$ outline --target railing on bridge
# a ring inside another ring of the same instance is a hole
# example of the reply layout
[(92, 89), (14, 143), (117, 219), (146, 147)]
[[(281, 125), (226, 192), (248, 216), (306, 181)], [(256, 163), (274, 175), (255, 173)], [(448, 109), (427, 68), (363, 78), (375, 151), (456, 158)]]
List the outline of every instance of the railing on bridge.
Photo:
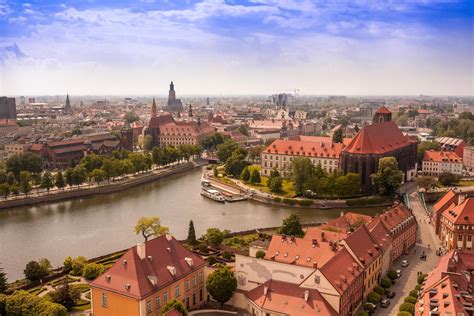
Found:
[(410, 205), (409, 197), (407, 193), (403, 193), (403, 202), (406, 208), (407, 207), (409, 209), (411, 208)]
[(428, 214), (430, 213), (428, 207), (427, 207), (423, 191), (418, 193), (419, 199), (426, 213)]

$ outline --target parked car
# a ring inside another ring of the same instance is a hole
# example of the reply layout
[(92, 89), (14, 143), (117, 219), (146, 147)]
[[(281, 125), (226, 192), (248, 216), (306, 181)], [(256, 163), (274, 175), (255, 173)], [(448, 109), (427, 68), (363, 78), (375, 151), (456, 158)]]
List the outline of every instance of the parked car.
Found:
[(397, 276), (397, 278), (400, 278), (402, 274), (402, 271), (400, 270), (396, 270)]
[(409, 264), (407, 260), (403, 260), (401, 264), (402, 267), (407, 267)]
[(396, 296), (396, 292), (392, 291), (387, 291), (386, 293), (386, 297), (389, 298), (394, 298)]
[(390, 300), (386, 299), (382, 299), (380, 303), (380, 306), (383, 308), (387, 308), (390, 304)]
[(371, 311), (375, 311), (377, 306), (375, 304), (368, 302), (364, 304), (364, 308), (365, 310), (370, 312)]

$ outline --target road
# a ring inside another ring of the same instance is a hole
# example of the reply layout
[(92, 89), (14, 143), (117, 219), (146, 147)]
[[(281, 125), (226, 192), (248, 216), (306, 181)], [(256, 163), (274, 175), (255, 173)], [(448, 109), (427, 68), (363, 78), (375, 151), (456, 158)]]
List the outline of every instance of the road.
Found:
[[(428, 273), (436, 266), (440, 258), (434, 253), (439, 246), (439, 242), (432, 225), (428, 223), (428, 217), (424, 209), (417, 196), (416, 189), (414, 192), (412, 186), (405, 192), (409, 192), (410, 205), (414, 215), (418, 223), (418, 229), (417, 233), (418, 237), (417, 244), (409, 252), (409, 254), (401, 257), (394, 263), (392, 269), (397, 270), (402, 270), (402, 277), (396, 280), (396, 284), (390, 289), (396, 292), (396, 297), (391, 300), (391, 305), (387, 308), (382, 308), (378, 306), (375, 315), (397, 315), (399, 306), (403, 303), (404, 299), (417, 284), (417, 272)], [(409, 266), (405, 268), (401, 267), (401, 260), (408, 260)], [(420, 256), (424, 251), (427, 256), (427, 261), (421, 261)]]

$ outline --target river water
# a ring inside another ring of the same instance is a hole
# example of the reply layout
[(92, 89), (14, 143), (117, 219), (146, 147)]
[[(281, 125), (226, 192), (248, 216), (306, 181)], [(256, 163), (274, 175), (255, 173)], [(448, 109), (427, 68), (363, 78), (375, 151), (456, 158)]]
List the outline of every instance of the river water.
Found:
[[(302, 222), (314, 222), (325, 221), (339, 216), (341, 210), (328, 210), (298, 209), (266, 205), (251, 201), (221, 204), (200, 196), (200, 180), (202, 171), (198, 168), (183, 174), (176, 175), (121, 192), (41, 205), (34, 207), (21, 207), (8, 210), (0, 210), (0, 266), (4, 268), (10, 282), (23, 277), (23, 270), (27, 262), (44, 257), (49, 259), (54, 267), (61, 266), (65, 257), (82, 255), (90, 258), (127, 248), (141, 241), (142, 237), (134, 235), (133, 228), (139, 216), (159, 216), (165, 226), (169, 227), (172, 234), (179, 239), (186, 239), (189, 221), (193, 219), (197, 236), (203, 234), (207, 228), (212, 227), (234, 231), (280, 225), (283, 218), (295, 211), (299, 214)], [(372, 215), (381, 210), (379, 208), (357, 210), (361, 213)]]

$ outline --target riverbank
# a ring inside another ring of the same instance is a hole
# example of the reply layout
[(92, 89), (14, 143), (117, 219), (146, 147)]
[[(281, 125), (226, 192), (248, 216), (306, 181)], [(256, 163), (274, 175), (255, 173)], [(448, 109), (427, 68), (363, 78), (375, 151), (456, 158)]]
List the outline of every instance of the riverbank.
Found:
[(378, 196), (372, 196), (355, 198), (343, 200), (344, 199), (334, 200), (318, 200), (295, 198), (286, 198), (262, 192), (244, 185), (241, 181), (234, 181), (227, 179), (224, 181), (215, 177), (206, 178), (219, 187), (229, 188), (230, 190), (234, 190), (244, 195), (249, 199), (258, 202), (278, 206), (312, 209), (334, 209), (378, 207), (389, 207), (395, 202), (389, 198)]
[(122, 179), (108, 183), (104, 183), (97, 185), (84, 186), (77, 188), (58, 190), (53, 191), (39, 195), (34, 195), (19, 197), (13, 199), (5, 200), (0, 202), (0, 209), (8, 209), (23, 206), (30, 206), (38, 204), (48, 203), (66, 200), (70, 200), (90, 196), (119, 192), (137, 186), (158, 180), (162, 178), (188, 171), (205, 165), (207, 163), (201, 162), (196, 162), (192, 161), (176, 165), (163, 169), (152, 170), (144, 173), (126, 177)]

